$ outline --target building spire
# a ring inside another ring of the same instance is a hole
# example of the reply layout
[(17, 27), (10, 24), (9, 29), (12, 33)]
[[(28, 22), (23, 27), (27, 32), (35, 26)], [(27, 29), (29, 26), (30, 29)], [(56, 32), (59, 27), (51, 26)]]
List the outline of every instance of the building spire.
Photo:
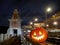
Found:
[(15, 9), (12, 16), (12, 19), (19, 19), (18, 13), (17, 9)]

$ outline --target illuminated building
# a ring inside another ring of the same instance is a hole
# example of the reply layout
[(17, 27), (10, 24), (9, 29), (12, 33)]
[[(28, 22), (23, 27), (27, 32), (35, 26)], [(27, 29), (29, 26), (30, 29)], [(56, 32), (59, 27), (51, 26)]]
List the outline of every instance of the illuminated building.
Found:
[(19, 15), (18, 17), (18, 12), (16, 8), (13, 13), (12, 17), (13, 18), (9, 19), (10, 24), (9, 22), (9, 29), (7, 31), (8, 37), (13, 36), (17, 36), (21, 35), (21, 21)]

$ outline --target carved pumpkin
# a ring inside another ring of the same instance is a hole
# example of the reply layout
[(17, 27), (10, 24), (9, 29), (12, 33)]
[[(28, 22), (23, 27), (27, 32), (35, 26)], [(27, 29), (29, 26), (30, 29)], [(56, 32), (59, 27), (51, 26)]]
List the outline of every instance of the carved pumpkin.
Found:
[(31, 37), (33, 41), (38, 42), (42, 42), (46, 41), (47, 37), (47, 33), (45, 29), (43, 28), (37, 28), (33, 30), (32, 30), (30, 34), (30, 38)]

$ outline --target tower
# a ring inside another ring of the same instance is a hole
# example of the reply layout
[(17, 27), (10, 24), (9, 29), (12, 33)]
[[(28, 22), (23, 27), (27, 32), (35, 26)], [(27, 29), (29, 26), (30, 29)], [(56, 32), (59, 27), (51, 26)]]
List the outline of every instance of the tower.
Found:
[(9, 22), (9, 29), (7, 31), (8, 37), (13, 36), (17, 36), (21, 35), (21, 21), (19, 16), (18, 13), (17, 9), (15, 9), (13, 13), (12, 17), (13, 18), (9, 19), (10, 24)]

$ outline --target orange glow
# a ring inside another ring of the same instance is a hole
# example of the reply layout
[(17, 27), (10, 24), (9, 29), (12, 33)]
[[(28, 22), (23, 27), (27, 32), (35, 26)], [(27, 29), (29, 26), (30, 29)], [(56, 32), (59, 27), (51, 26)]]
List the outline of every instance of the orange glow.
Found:
[(38, 41), (42, 39), (44, 36), (44, 35), (40, 36), (36, 37), (38, 36), (35, 37), (33, 36), (31, 37), (38, 40)]
[(33, 30), (32, 30), (30, 34), (31, 37), (33, 41), (38, 42), (42, 42), (46, 41), (47, 37), (47, 33), (45, 29), (41, 28), (37, 28)]
[(42, 32), (39, 31), (39, 35), (42, 35)]
[(36, 36), (36, 35), (35, 31), (33, 35)]

